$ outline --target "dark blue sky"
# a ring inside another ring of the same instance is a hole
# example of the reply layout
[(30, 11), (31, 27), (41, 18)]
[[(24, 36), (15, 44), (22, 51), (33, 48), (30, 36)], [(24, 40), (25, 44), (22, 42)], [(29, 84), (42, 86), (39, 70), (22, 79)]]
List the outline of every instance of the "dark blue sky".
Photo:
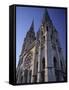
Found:
[[(19, 56), (21, 52), (22, 47), (24, 38), (25, 37), (27, 32), (29, 29), (33, 19), (34, 19), (34, 28), (35, 32), (37, 32), (39, 28), (40, 27), (44, 12), (45, 8), (41, 8), (29, 7), (21, 7), (17, 6), (16, 9), (16, 66), (17, 66), (19, 58)], [(65, 9), (59, 9), (51, 8), (47, 8), (49, 15), (53, 23), (53, 24), (58, 32), (59, 32), (59, 38), (60, 42), (63, 52), (64, 57), (65, 57), (66, 45), (65, 47), (66, 43), (66, 26), (65, 28), (66, 24), (66, 15), (65, 17), (66, 13), (65, 15)]]

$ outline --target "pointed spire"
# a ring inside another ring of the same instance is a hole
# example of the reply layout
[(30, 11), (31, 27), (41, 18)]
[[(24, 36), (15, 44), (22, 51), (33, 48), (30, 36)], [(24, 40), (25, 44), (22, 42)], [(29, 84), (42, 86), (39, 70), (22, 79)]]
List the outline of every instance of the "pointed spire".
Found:
[(45, 8), (43, 18), (42, 22), (44, 23), (47, 22), (51, 22), (51, 20), (49, 16), (47, 8)]
[(34, 20), (33, 20), (30, 27), (28, 32), (27, 33), (25, 38), (24, 41), (22, 49), (22, 50), (21, 54), (22, 53), (25, 51), (23, 50), (27, 50), (31, 43), (33, 43), (33, 41), (37, 38), (35, 38), (34, 25)]
[(30, 36), (35, 37), (34, 25), (34, 20), (33, 18), (31, 26), (29, 30), (29, 35), (32, 35)]
[(33, 30), (34, 32), (34, 20), (33, 18), (32, 23), (30, 27), (30, 31), (32, 31)]
[(32, 25), (34, 28), (34, 17), (32, 21)]
[(45, 19), (50, 19), (47, 9), (45, 9)]

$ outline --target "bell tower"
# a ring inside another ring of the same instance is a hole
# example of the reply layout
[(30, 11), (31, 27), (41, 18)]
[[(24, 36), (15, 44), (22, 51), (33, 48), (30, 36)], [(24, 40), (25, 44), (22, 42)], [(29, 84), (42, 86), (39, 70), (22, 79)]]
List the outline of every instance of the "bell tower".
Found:
[(65, 66), (60, 64), (62, 63), (60, 62), (64, 63), (64, 60), (62, 60), (61, 55), (63, 57), (61, 53), (61, 49), (58, 36), (58, 32), (57, 31), (53, 25), (53, 24), (49, 16), (47, 9), (45, 9), (45, 11), (42, 22), (39, 33), (40, 34), (39, 37), (39, 43), (40, 41), (39, 48), (38, 58), (39, 56), (38, 61), (38, 70), (39, 74), (38, 72), (38, 78), (37, 82), (46, 82), (59, 81), (63, 81), (64, 80), (62, 71), (63, 71), (61, 67)]

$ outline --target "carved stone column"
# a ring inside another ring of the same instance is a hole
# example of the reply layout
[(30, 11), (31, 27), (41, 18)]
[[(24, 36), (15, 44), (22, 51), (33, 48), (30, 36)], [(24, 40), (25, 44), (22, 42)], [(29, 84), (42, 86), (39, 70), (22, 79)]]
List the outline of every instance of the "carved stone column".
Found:
[(40, 82), (41, 72), (41, 47), (39, 46), (38, 58), (38, 73), (37, 78), (37, 82)]
[(35, 61), (35, 53), (36, 55), (35, 51), (35, 47), (33, 51), (33, 56), (32, 61), (33, 59), (32, 64), (32, 74), (31, 81), (33, 84), (34, 80), (34, 70), (35, 66), (34, 68), (35, 63), (34, 65)]
[(49, 81), (48, 80), (48, 74), (47, 61), (47, 31), (45, 29), (45, 82)]
[[(38, 51), (38, 71), (37, 78), (37, 82), (41, 82), (41, 30), (40, 32), (39, 42)], [(41, 27), (41, 29), (42, 29), (42, 28)]]
[(29, 73), (30, 71), (28, 69), (27, 79), (27, 83), (29, 83), (29, 76), (30, 78)]

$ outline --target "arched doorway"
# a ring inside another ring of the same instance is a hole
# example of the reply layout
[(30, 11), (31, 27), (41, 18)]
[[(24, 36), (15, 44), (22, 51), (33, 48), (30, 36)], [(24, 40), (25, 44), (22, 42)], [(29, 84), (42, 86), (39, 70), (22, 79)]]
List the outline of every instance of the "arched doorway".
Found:
[(28, 70), (26, 68), (24, 71), (24, 83), (27, 83), (28, 75)]
[(29, 77), (28, 80), (29, 78), (29, 83), (31, 83), (32, 71), (33, 70), (29, 70), (28, 74), (29, 72), (28, 77)]

